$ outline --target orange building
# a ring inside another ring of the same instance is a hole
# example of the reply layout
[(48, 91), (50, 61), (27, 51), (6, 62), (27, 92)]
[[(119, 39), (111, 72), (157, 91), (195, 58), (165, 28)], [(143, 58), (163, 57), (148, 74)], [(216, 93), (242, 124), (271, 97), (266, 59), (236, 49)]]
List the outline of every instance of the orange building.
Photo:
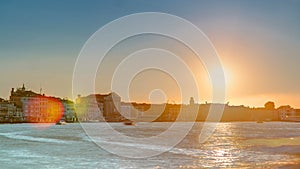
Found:
[(60, 99), (58, 98), (45, 96), (45, 95), (38, 94), (32, 91), (27, 91), (23, 83), (22, 88), (17, 88), (19, 89), (15, 90), (12, 87), (10, 98), (10, 102), (11, 102), (16, 105), (17, 108), (21, 108), (22, 109), (25, 122), (55, 122), (59, 121), (62, 117), (64, 112), (64, 107)]

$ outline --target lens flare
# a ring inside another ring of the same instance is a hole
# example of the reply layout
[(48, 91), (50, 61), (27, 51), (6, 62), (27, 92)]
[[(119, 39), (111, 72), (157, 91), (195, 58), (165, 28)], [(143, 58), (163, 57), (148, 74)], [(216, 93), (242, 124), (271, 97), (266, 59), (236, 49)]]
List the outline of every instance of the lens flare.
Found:
[[(64, 107), (62, 103), (59, 99), (53, 97), (39, 96), (35, 96), (37, 97), (32, 97), (24, 99), (23, 105), (24, 113), (26, 121), (30, 123), (35, 123), (35, 125), (40, 126), (49, 126), (47, 127), (51, 126), (60, 120), (63, 116), (64, 111)], [(40, 124), (42, 123), (47, 123), (45, 124)]]

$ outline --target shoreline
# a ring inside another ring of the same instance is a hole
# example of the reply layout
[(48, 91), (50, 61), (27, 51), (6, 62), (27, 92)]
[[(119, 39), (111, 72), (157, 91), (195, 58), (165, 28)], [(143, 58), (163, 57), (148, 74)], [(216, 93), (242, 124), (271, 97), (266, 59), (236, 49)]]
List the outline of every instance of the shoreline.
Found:
[[(255, 123), (259, 124), (268, 123), (279, 123), (277, 122), (286, 123), (300, 123), (299, 121), (264, 121), (260, 122), (256, 121), (156, 121), (150, 122), (145, 121), (135, 122), (137, 123), (193, 123), (191, 122), (198, 123)], [(11, 124), (56, 124), (56, 122), (16, 122), (12, 123), (6, 122), (0, 122), (0, 125)], [(95, 122), (83, 121), (81, 122), (68, 122), (65, 124), (69, 124), (86, 123), (120, 123), (124, 124), (123, 123), (122, 121), (118, 122), (107, 122), (103, 121)]]

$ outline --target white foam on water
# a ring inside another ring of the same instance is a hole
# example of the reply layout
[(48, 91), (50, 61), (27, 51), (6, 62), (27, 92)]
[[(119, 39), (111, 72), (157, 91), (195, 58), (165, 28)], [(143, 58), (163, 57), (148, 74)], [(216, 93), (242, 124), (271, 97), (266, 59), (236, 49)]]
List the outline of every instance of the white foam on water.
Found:
[(126, 142), (108, 141), (104, 140), (98, 137), (93, 137), (89, 139), (89, 141), (93, 141), (97, 144), (111, 144), (111, 146), (115, 147), (119, 146), (124, 147), (131, 147), (133, 148), (131, 149), (136, 151), (137, 149), (144, 150), (148, 150), (162, 152), (169, 152), (171, 153), (185, 155), (198, 157), (200, 155), (204, 155), (206, 154), (202, 151), (204, 150), (197, 149), (193, 149), (179, 148), (175, 147), (171, 148), (167, 146), (154, 144), (148, 144), (132, 143)]
[(35, 137), (23, 135), (22, 134), (26, 132), (14, 132), (12, 133), (0, 133), (0, 136), (3, 136), (10, 139), (19, 140), (31, 141), (38, 142), (51, 143), (66, 144), (71, 142), (69, 141), (65, 141), (57, 139), (49, 138)]
[(1, 153), (4, 153), (8, 155), (8, 156), (20, 158), (40, 158), (46, 155), (41, 155), (25, 150), (20, 149), (18, 150), (1, 150)]

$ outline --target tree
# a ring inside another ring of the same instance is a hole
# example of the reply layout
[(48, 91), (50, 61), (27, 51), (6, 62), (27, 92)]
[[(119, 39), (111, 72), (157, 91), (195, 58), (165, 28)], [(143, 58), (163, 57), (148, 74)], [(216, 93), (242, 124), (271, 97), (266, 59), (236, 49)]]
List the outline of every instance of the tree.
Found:
[(271, 101), (267, 101), (269, 102), (265, 103), (264, 107), (265, 105), (265, 109), (272, 110), (276, 109), (275, 108), (275, 103)]

